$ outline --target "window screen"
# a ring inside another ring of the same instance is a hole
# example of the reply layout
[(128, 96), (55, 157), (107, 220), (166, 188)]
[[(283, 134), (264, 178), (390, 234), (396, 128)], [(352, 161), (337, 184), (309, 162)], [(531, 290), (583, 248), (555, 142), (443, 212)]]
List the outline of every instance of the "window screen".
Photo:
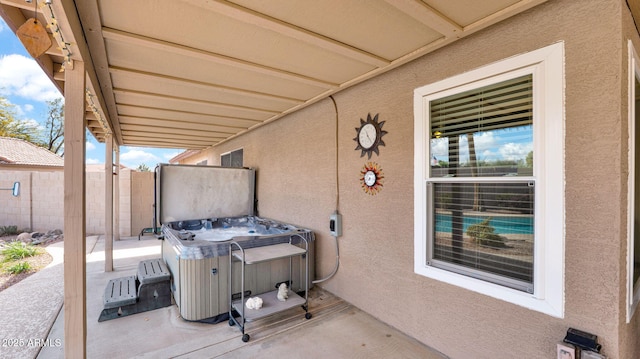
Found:
[(525, 291), (533, 292), (534, 215), (535, 209), (535, 180), (533, 176), (533, 94), (532, 75), (527, 75), (430, 101), (430, 179), (427, 183), (427, 193), (430, 197), (427, 222), (429, 236), (427, 264)]
[(240, 149), (221, 155), (221, 166), (226, 167), (243, 167), (243, 149)]

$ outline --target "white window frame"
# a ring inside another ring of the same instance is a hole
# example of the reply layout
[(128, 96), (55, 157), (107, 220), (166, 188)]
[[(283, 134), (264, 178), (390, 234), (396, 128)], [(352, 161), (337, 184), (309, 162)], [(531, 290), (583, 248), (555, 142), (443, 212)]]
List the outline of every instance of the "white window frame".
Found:
[[(540, 49), (518, 55), (414, 90), (414, 269), (415, 273), (496, 298), (559, 318), (564, 318), (564, 252), (565, 244), (564, 145), (565, 136), (564, 119), (564, 43), (560, 42)], [(534, 117), (533, 122), (534, 139), (533, 176), (536, 181), (534, 265), (534, 293), (525, 292), (427, 265), (427, 207), (429, 202), (426, 183), (430, 175), (429, 98), (441, 97), (502, 81), (506, 78), (520, 76), (529, 73), (533, 74)]]
[(627, 260), (627, 311), (626, 319), (628, 324), (630, 322), (640, 301), (640, 283), (638, 283), (634, 292), (633, 272), (634, 268), (634, 253), (635, 241), (634, 234), (635, 228), (634, 224), (635, 212), (635, 171), (636, 161), (640, 159), (635, 158), (636, 141), (635, 132), (636, 128), (635, 123), (636, 110), (635, 105), (635, 83), (636, 77), (640, 82), (640, 60), (631, 40), (628, 40), (628, 124), (629, 131), (628, 156), (628, 197)]

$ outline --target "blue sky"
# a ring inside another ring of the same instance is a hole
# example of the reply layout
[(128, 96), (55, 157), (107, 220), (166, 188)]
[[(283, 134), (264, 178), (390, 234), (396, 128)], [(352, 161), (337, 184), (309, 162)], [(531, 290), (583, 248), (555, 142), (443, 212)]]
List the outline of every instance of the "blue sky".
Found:
[[(46, 120), (47, 110), (46, 101), (63, 97), (50, 81), (3, 20), (0, 17), (0, 95), (14, 105), (19, 120), (26, 121), (32, 121), (42, 124)], [(168, 163), (169, 159), (182, 152), (182, 149), (160, 149), (120, 146), (120, 163), (128, 167), (135, 168), (141, 164), (145, 164), (152, 169), (159, 163)], [(105, 157), (105, 145), (96, 141), (92, 136), (88, 136), (86, 146), (86, 164), (93, 164), (104, 163)]]
[[(531, 125), (519, 127), (478, 132), (474, 135), (474, 142), (477, 160), (491, 162), (499, 160), (525, 161), (527, 154), (533, 150), (533, 129)], [(446, 138), (441, 138), (431, 140), (431, 155), (438, 160), (448, 162), (448, 142)], [(469, 161), (469, 144), (466, 136), (460, 136), (459, 148), (461, 162), (465, 163)]]

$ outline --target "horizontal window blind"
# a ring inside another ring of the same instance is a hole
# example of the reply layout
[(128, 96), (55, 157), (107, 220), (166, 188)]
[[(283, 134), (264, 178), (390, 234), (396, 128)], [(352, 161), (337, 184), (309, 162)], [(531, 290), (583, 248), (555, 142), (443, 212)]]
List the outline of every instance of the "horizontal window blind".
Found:
[[(533, 177), (532, 159), (527, 163), (526, 155), (521, 154), (517, 161), (505, 155), (518, 146), (533, 148), (533, 78), (530, 74), (430, 101), (430, 114), (431, 150), (433, 155), (437, 146), (448, 160), (445, 168), (431, 167), (430, 177), (440, 179), (427, 182), (431, 196), (428, 224), (430, 239), (427, 257), (430, 265), (529, 292), (533, 292), (533, 276), (535, 179), (519, 180), (517, 176)], [(473, 177), (483, 177), (483, 181), (474, 181)]]
[(432, 131), (432, 137), (449, 137), (488, 130), (531, 125), (533, 117), (533, 93), (532, 74), (521, 77), (434, 100), (430, 101), (430, 120)]
[(431, 265), (444, 268), (529, 292), (533, 291), (534, 218), (535, 186), (532, 181), (498, 183), (471, 182), (439, 182), (430, 184), (433, 206), (428, 223), (432, 239), (428, 258), (432, 259)]

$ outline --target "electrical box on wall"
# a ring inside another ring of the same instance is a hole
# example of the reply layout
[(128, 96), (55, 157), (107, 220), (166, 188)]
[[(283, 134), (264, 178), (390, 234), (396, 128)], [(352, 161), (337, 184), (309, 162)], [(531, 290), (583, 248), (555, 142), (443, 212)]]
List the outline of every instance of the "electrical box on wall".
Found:
[(330, 220), (329, 224), (330, 234), (335, 237), (338, 237), (342, 235), (342, 215), (336, 212), (331, 215), (330, 216)]

